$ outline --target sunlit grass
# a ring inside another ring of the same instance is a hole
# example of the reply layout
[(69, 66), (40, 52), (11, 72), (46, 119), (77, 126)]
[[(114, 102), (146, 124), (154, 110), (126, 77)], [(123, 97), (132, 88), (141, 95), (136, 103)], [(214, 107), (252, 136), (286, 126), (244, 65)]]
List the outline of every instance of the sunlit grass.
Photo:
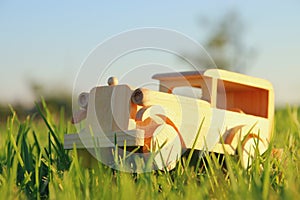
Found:
[[(91, 169), (82, 168), (82, 159), (78, 157), (76, 149), (69, 151), (63, 150), (63, 135), (70, 132), (74, 132), (75, 128), (65, 118), (63, 109), (60, 113), (51, 114), (45, 103), (39, 109), (39, 116), (29, 116), (24, 120), (20, 121), (13, 110), (5, 125), (1, 125), (0, 145), (0, 190), (1, 198), (14, 199), (34, 198), (39, 199), (43, 198), (58, 199), (113, 199), (117, 198), (124, 199), (182, 199), (206, 199), (210, 198), (219, 199), (296, 199), (300, 197), (300, 161), (299, 157), (300, 131), (298, 109), (294, 108), (281, 109), (276, 112), (275, 118), (274, 139), (270, 144), (283, 149), (281, 157), (272, 156), (272, 147), (262, 156), (257, 156), (251, 168), (246, 170), (241, 166), (238, 156), (221, 155), (195, 151), (193, 155), (189, 153), (179, 162), (173, 171), (154, 171), (140, 174), (115, 171), (99, 163)], [(201, 159), (195, 160), (195, 153), (203, 154)]]

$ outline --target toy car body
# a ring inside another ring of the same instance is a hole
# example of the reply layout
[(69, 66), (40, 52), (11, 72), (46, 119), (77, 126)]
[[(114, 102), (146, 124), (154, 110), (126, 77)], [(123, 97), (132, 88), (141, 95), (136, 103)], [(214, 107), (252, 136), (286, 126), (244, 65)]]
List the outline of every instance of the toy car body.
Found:
[[(160, 74), (154, 75), (154, 79), (159, 80), (159, 92), (142, 88), (135, 89), (127, 85), (117, 85), (111, 78), (108, 86), (101, 86), (93, 88), (88, 94), (80, 95), (79, 103), (83, 109), (74, 118), (75, 123), (81, 121), (86, 115), (85, 128), (78, 134), (65, 134), (65, 149), (72, 149), (75, 142), (77, 149), (99, 149), (103, 153), (108, 148), (122, 147), (127, 146), (127, 150), (133, 147), (140, 147), (139, 152), (146, 155), (150, 152), (158, 152), (154, 158), (156, 166), (160, 169), (165, 168), (172, 170), (184, 150), (192, 149), (233, 155), (237, 153), (237, 148), (240, 141), (243, 151), (242, 164), (245, 168), (250, 164), (255, 153), (255, 146), (261, 154), (265, 152), (271, 139), (274, 113), (274, 95), (272, 86), (268, 81), (261, 79), (223, 70), (213, 69), (198, 71)], [(186, 89), (185, 95), (179, 92)]]

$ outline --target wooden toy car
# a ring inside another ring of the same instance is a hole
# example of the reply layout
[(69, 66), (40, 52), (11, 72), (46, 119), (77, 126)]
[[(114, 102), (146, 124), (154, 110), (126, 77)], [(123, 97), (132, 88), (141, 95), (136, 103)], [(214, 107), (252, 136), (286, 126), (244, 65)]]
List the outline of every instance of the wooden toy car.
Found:
[(97, 149), (105, 158), (103, 162), (111, 163), (115, 160), (107, 158), (113, 148), (117, 147), (131, 151), (139, 146), (138, 152), (147, 159), (150, 153), (154, 153), (154, 165), (160, 169), (166, 168), (170, 170), (174, 168), (183, 151), (191, 149), (220, 153), (236, 154), (239, 141), (242, 147), (241, 163), (246, 169), (251, 163), (254, 155), (259, 149), (259, 154), (263, 154), (268, 147), (272, 134), (274, 110), (274, 95), (272, 85), (266, 80), (232, 72), (215, 69), (210, 69), (203, 71), (196, 71), (175, 73), (157, 74), (152, 77), (159, 81), (159, 92), (143, 88), (135, 89), (127, 85), (118, 85), (116, 78), (110, 78), (107, 86), (94, 87), (89, 93), (82, 93), (79, 97), (79, 104), (82, 108), (74, 117), (73, 122), (77, 123), (86, 118), (85, 127), (79, 134), (65, 134), (64, 149), (72, 149), (75, 142), (77, 149)]

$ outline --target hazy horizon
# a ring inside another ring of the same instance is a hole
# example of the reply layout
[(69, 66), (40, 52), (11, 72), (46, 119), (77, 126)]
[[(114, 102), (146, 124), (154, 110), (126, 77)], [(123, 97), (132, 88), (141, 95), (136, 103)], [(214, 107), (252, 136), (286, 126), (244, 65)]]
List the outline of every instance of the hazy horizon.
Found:
[(255, 52), (254, 60), (249, 60), (251, 65), (244, 73), (269, 80), (274, 85), (276, 105), (295, 104), (300, 104), (300, 81), (298, 77), (300, 73), (299, 59), (300, 45), (300, 15), (299, 11), (300, 2), (294, 1), (287, 1), (283, 3), (276, 1), (254, 1), (248, 2), (224, 1), (188, 1), (177, 5), (171, 1), (157, 1), (145, 2), (137, 1), (112, 3), (65, 1), (38, 2), (30, 1), (0, 1), (0, 22), (1, 26), (0, 37), (0, 51), (1, 55), (0, 64), (1, 70), (0, 87), (1, 97), (0, 102), (7, 103), (21, 102), (27, 104), (32, 104), (34, 98), (29, 84), (33, 82), (41, 84), (48, 93), (57, 93), (61, 92), (72, 93), (76, 75), (82, 63), (96, 46), (108, 38), (121, 32), (143, 27), (157, 27), (171, 29), (182, 33), (204, 44), (208, 31), (201, 25), (203, 18), (214, 24), (227, 12), (234, 10), (240, 15), (245, 27), (243, 34), (245, 43), (249, 48), (253, 48)]

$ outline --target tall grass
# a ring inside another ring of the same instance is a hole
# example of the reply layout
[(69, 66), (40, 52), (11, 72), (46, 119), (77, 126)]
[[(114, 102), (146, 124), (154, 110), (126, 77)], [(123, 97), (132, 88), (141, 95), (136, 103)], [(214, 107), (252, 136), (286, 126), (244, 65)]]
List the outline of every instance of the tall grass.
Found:
[[(41, 106), (37, 105), (39, 116), (29, 116), (23, 121), (19, 120), (16, 113), (12, 110), (12, 114), (8, 117), (6, 126), (1, 124), (0, 159), (0, 190), (1, 198), (14, 199), (43, 199), (47, 198), (54, 199), (116, 199), (167, 199), (177, 198), (192, 199), (205, 199), (209, 198), (222, 199), (295, 199), (300, 197), (300, 175), (299, 171), (300, 163), (299, 155), (300, 139), (300, 129), (299, 110), (294, 107), (276, 111), (275, 119), (274, 138), (267, 152), (262, 156), (257, 156), (251, 168), (246, 170), (241, 166), (238, 156), (220, 155), (196, 151), (191, 151), (184, 156), (175, 169), (169, 172), (165, 171), (155, 171), (138, 174), (114, 171), (100, 163), (92, 169), (83, 168), (81, 159), (78, 155), (76, 149), (69, 151), (63, 150), (63, 134), (70, 132), (74, 132), (75, 128), (65, 118), (63, 109), (57, 116), (50, 112), (44, 102)], [(276, 157), (271, 151), (273, 147), (283, 148), (283, 152), (280, 158)], [(198, 154), (202, 155), (199, 160)]]

